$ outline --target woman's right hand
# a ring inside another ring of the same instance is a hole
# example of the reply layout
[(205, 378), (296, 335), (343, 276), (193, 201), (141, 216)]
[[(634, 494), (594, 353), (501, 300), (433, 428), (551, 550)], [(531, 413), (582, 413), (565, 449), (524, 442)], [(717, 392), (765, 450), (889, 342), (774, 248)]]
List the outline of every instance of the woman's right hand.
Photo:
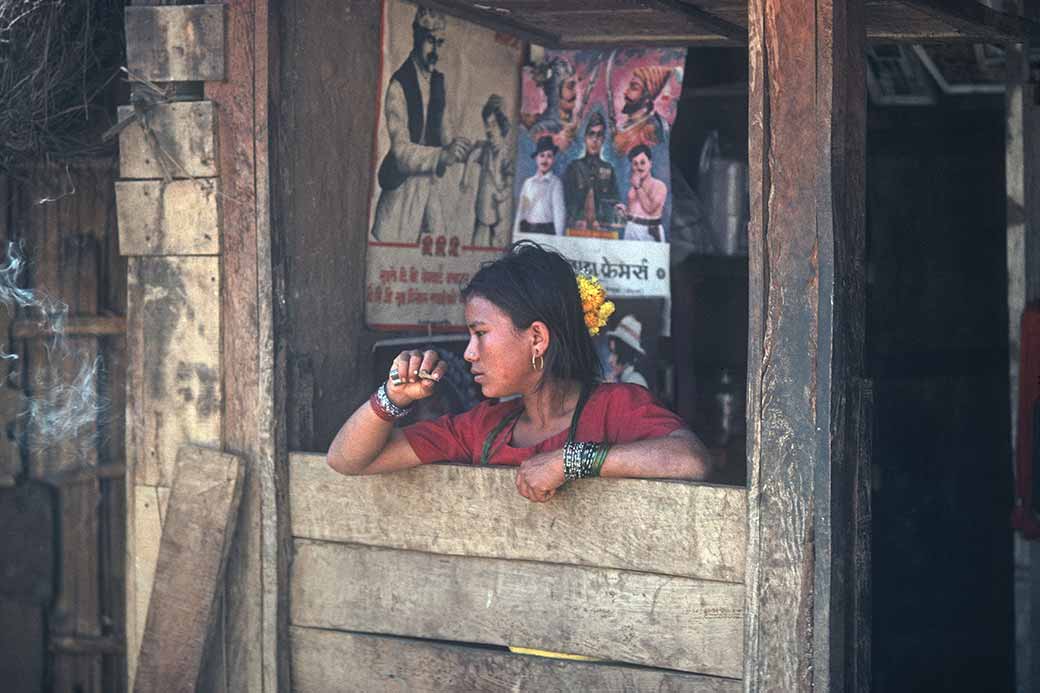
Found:
[(433, 350), (410, 350), (401, 352), (392, 363), (390, 368), (391, 374), (395, 368), (398, 376), (397, 385), (393, 376), (388, 376), (386, 387), (388, 396), (394, 404), (402, 408), (410, 406), (414, 402), (433, 395), (436, 384), (447, 374), (447, 363), (441, 360), (437, 352)]

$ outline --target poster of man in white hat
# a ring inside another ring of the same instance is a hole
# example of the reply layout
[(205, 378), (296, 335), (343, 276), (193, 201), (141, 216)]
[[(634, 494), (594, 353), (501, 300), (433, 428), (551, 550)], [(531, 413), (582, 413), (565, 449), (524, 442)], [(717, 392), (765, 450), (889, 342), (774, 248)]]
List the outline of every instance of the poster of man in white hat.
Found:
[(648, 381), (640, 372), (636, 370), (636, 366), (640, 359), (646, 355), (646, 351), (641, 343), (642, 335), (642, 323), (633, 315), (629, 314), (622, 317), (615, 328), (607, 332), (608, 345), (609, 351), (608, 363), (610, 370), (608, 377), (611, 382), (637, 384), (648, 388)]
[(659, 351), (659, 342), (662, 331), (662, 314), (666, 304), (665, 299), (655, 298), (623, 298), (615, 300), (615, 311), (604, 330), (595, 338), (603, 370), (604, 382), (636, 384), (647, 388), (663, 401), (670, 401), (671, 394), (667, 378), (663, 376), (668, 365), (660, 360), (663, 353)]

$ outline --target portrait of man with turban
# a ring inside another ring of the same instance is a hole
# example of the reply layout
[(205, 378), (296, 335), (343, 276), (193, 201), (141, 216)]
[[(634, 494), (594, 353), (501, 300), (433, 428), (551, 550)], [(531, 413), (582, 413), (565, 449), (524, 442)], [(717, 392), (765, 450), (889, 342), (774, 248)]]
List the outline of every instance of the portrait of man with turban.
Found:
[(668, 128), (667, 121), (656, 112), (655, 103), (674, 73), (674, 68), (655, 65), (644, 65), (633, 70), (624, 92), (623, 120), (619, 123), (614, 136), (614, 147), (620, 154), (627, 155), (635, 146), (642, 145), (652, 148), (665, 141)]

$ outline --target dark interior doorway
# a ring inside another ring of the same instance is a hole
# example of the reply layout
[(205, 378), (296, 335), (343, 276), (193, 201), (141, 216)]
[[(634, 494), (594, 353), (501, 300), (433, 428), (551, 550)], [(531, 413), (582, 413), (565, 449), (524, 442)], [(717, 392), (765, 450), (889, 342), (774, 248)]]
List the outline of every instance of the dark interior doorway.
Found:
[(875, 395), (873, 462), (873, 675), (875, 691), (1008, 691), (1013, 689), (1012, 548), (1009, 520), (1011, 496), (1009, 420), (1003, 95), (998, 95), (942, 96), (932, 106), (870, 107), (868, 117), (867, 164), (867, 232), (868, 254), (867, 359)]

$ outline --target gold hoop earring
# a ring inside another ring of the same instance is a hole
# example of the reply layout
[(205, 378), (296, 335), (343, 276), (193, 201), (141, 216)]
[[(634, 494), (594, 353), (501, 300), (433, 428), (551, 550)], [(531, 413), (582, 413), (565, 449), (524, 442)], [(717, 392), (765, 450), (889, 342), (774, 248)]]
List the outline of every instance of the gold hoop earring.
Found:
[(531, 361), (532, 369), (538, 371), (543, 370), (544, 366), (544, 356), (538, 355), (539, 356), (532, 355)]

